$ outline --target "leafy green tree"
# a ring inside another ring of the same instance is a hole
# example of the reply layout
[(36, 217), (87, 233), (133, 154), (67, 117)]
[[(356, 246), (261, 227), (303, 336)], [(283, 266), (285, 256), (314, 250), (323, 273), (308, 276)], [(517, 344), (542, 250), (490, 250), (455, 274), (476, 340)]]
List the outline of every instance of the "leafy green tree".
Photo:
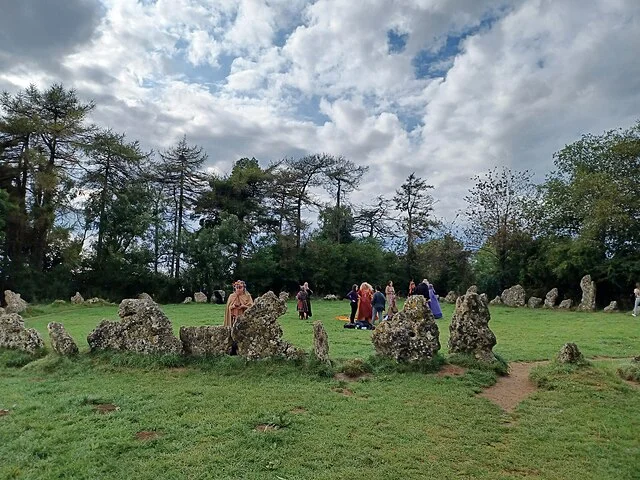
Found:
[(342, 206), (340, 207), (336, 206), (334, 207), (328, 207), (320, 211), (319, 219), (320, 223), (320, 235), (324, 238), (329, 239), (338, 243), (350, 243), (354, 238), (352, 233), (354, 226), (354, 221), (353, 216), (349, 207)]
[(464, 244), (450, 234), (446, 234), (439, 238), (432, 239), (417, 246), (418, 263), (422, 272), (437, 289), (439, 293), (451, 291), (463, 292), (473, 281), (473, 273), (470, 261), (471, 252), (465, 249)]

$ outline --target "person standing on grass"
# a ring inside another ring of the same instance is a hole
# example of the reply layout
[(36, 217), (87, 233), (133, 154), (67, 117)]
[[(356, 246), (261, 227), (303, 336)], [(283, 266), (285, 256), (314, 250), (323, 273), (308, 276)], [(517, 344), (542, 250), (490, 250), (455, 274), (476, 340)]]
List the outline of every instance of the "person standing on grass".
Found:
[(304, 282), (303, 286), (307, 294), (307, 300), (306, 298), (307, 308), (307, 317), (312, 317), (311, 301), (310, 299), (313, 292), (309, 287), (309, 286), (308, 282)]
[(296, 297), (297, 301), (297, 312), (298, 310), (300, 320), (304, 320), (308, 319), (308, 296), (306, 288), (302, 284), (298, 293)]
[(428, 302), (430, 299), (428, 281), (427, 279), (423, 279), (422, 282), (417, 285), (414, 291), (414, 295), (422, 295)]
[(372, 301), (373, 293), (371, 285), (366, 282), (364, 282), (360, 285), (360, 289), (358, 291), (358, 295), (359, 299), (357, 312), (356, 317), (358, 321), (363, 321), (370, 322), (372, 315)]
[(232, 327), (239, 316), (243, 314), (247, 309), (253, 305), (253, 300), (250, 294), (246, 290), (246, 286), (245, 282), (241, 280), (237, 280), (233, 285), (235, 291), (229, 296), (226, 307), (224, 318), (224, 326)]
[(379, 324), (383, 320), (383, 316), (385, 307), (385, 297), (381, 291), (381, 287), (376, 286), (372, 301), (372, 324), (374, 324), (377, 316)]
[(386, 298), (388, 306), (387, 315), (387, 320), (391, 320), (394, 315), (398, 312), (396, 301), (396, 296), (392, 281), (389, 281), (385, 290)]
[(414, 280), (412, 279), (409, 284), (407, 297), (412, 296), (414, 293), (416, 286)]
[(632, 314), (632, 316), (636, 317), (638, 313), (638, 310), (640, 306), (640, 283), (636, 283), (636, 287), (634, 290), (634, 306)]
[(357, 313), (359, 296), (358, 295), (358, 287), (355, 283), (352, 287), (351, 291), (347, 293), (345, 297), (350, 301), (351, 312), (350, 317), (350, 322), (351, 324), (355, 323), (356, 313)]
[(436, 294), (434, 288), (432, 284), (428, 283), (430, 307), (435, 318), (438, 319), (442, 318), (443, 314)]

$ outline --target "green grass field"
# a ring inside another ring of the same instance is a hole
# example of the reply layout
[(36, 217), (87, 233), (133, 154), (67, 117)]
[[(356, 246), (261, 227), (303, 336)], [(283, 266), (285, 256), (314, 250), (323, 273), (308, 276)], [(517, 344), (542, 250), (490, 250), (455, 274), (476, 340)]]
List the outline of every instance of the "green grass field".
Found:
[[(339, 381), (312, 361), (289, 363), (278, 361), (247, 362), (235, 357), (196, 361), (165, 360), (120, 354), (88, 355), (86, 336), (102, 318), (117, 319), (117, 307), (73, 307), (66, 305), (34, 308), (25, 322), (45, 334), (48, 321), (62, 322), (84, 351), (76, 360), (51, 355), (29, 362), (22, 354), (0, 351), (0, 409), (9, 411), (0, 417), (0, 478), (49, 479), (53, 478), (220, 479), (382, 479), (417, 478), (460, 479), (640, 479), (640, 389), (616, 377), (615, 368), (627, 358), (640, 353), (640, 322), (627, 314), (580, 313), (493, 307), (491, 326), (499, 341), (494, 350), (508, 361), (552, 359), (564, 342), (575, 341), (587, 357), (614, 357), (620, 360), (597, 359), (583, 368), (560, 367), (552, 363), (535, 368), (532, 377), (541, 388), (508, 414), (476, 393), (495, 382), (494, 372), (472, 369), (459, 378), (378, 368), (372, 358), (374, 375), (356, 382)], [(324, 321), (336, 369), (354, 356), (367, 360), (373, 353), (369, 331), (346, 330), (336, 316), (348, 314), (347, 302), (314, 302), (314, 319)], [(163, 305), (177, 332), (180, 325), (222, 324), (222, 305)], [(288, 313), (280, 319), (287, 340), (309, 351), (312, 344), (312, 322), (297, 320), (292, 303)], [(444, 318), (438, 321), (445, 354), (452, 306), (446, 305)], [(101, 413), (95, 408), (102, 403), (117, 406), (115, 411)]]

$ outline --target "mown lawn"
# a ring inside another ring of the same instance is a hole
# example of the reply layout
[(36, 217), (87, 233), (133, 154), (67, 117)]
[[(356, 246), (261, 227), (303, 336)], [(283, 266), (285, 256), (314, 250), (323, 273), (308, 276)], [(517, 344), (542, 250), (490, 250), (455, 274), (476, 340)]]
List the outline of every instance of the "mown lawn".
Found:
[[(293, 364), (276, 361), (248, 362), (229, 357), (198, 362), (163, 361), (128, 355), (82, 355), (72, 360), (51, 355), (28, 363), (21, 354), (0, 351), (0, 410), (9, 410), (0, 419), (0, 478), (227, 479), (382, 479), (427, 478), (450, 479), (640, 479), (640, 390), (615, 376), (616, 361), (597, 360), (585, 368), (561, 368), (553, 364), (537, 367), (532, 375), (541, 388), (509, 414), (474, 394), (495, 381), (494, 372), (471, 370), (463, 377), (440, 377), (435, 374), (403, 373), (380, 369), (364, 380), (349, 383), (331, 378), (330, 372), (310, 361)], [(565, 341), (575, 341), (587, 356), (627, 357), (640, 353), (640, 323), (631, 316), (493, 308), (491, 325), (499, 341), (495, 350), (509, 361), (551, 359)], [(314, 302), (314, 319), (322, 320), (328, 332), (332, 357), (338, 367), (347, 358), (371, 356), (370, 332), (345, 330), (335, 316), (348, 313), (347, 302)], [(60, 320), (86, 351), (86, 336), (101, 318), (117, 319), (117, 307), (72, 308), (44, 307), (26, 322), (46, 334), (46, 323)], [(213, 305), (168, 305), (162, 307), (178, 330), (179, 325), (217, 324), (222, 322), (222, 307)], [(281, 320), (287, 339), (305, 349), (311, 348), (311, 323), (297, 320), (293, 308)], [(440, 320), (442, 345), (446, 346), (452, 306), (445, 306), (445, 318)], [(101, 414), (95, 408), (101, 404), (112, 404), (119, 409)], [(138, 432), (146, 432), (147, 440), (135, 438)], [(255, 430), (259, 425), (268, 425), (266, 432)]]

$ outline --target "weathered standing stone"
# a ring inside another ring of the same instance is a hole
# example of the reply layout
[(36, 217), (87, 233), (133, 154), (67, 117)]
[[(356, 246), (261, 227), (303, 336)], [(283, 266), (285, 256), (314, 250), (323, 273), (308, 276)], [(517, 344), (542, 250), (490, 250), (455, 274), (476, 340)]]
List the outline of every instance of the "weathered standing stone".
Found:
[(333, 301), (339, 300), (339, 298), (335, 295), (331, 294), (324, 296), (324, 300)]
[(180, 354), (182, 350), (182, 345), (179, 339), (174, 336), (171, 322), (162, 311), (157, 304), (137, 299), (125, 299), (120, 304), (118, 313), (121, 319), (120, 323), (104, 320), (91, 332), (87, 338), (91, 351), (109, 349), (135, 352), (145, 354)]
[(71, 303), (74, 304), (80, 304), (84, 303), (84, 299), (82, 296), (79, 292), (76, 292), (75, 295), (70, 298)]
[(546, 294), (544, 302), (544, 307), (547, 308), (554, 308), (558, 297), (558, 289), (554, 287), (553, 289), (552, 289)]
[(0, 307), (0, 316), (2, 315), (6, 315), (4, 314), (6, 313), (4, 308)]
[(572, 308), (573, 302), (571, 299), (565, 299), (561, 301), (558, 307), (560, 309), (568, 309)]
[(0, 347), (5, 348), (21, 350), (30, 353), (35, 353), (40, 349), (44, 348), (44, 343), (39, 333), (34, 328), (25, 328), (24, 322), (21, 316), (16, 313), (11, 313), (0, 316)]
[(110, 303), (106, 300), (98, 297), (93, 297), (85, 301), (86, 304), (91, 304), (89, 305), (96, 304), (106, 304)]
[(372, 342), (378, 355), (395, 359), (397, 361), (413, 362), (431, 359), (440, 350), (439, 331), (434, 317), (424, 297), (419, 294), (408, 298), (405, 303), (402, 311), (395, 314), (391, 320), (380, 323), (372, 335)]
[(280, 292), (278, 296), (279, 299), (284, 302), (287, 302), (289, 298), (289, 294), (290, 293), (282, 291), (284, 292)]
[(188, 296), (189, 297), (185, 297), (184, 301), (182, 302), (183, 304), (192, 303), (193, 300), (192, 297)]
[(525, 300), (526, 296), (524, 288), (519, 284), (503, 291), (501, 297), (502, 301), (506, 306), (513, 307), (525, 307)]
[(449, 353), (464, 353), (473, 354), (476, 359), (487, 362), (496, 360), (492, 350), (496, 343), (496, 337), (489, 327), (490, 315), (488, 305), (482, 301), (477, 293), (468, 293), (457, 300), (455, 309), (450, 326)]
[(224, 290), (214, 290), (211, 296), (211, 303), (218, 304), (224, 304), (225, 300), (226, 294)]
[(207, 301), (207, 297), (204, 293), (200, 292), (196, 292), (194, 295), (194, 299), (196, 303), (206, 303)]
[(138, 295), (138, 299), (147, 301), (154, 302), (153, 298), (148, 294), (145, 292), (142, 293)]
[(496, 296), (496, 297), (488, 303), (491, 305), (501, 305), (503, 304), (502, 300), (500, 296)]
[(456, 293), (454, 291), (450, 291), (446, 296), (445, 298), (445, 302), (448, 303), (456, 303), (457, 297), (458, 297)]
[(67, 356), (77, 355), (79, 351), (77, 345), (71, 336), (66, 331), (61, 323), (55, 322), (51, 322), (46, 326), (50, 337), (51, 346), (53, 350), (60, 355)]
[(530, 297), (527, 304), (528, 308), (539, 308), (541, 307), (543, 303), (543, 299), (542, 299), (538, 297)]
[(590, 275), (585, 275), (580, 282), (580, 286), (582, 290), (582, 297), (581, 302), (578, 306), (577, 309), (581, 311), (594, 311), (596, 307), (596, 286), (594, 281), (592, 281)]
[(609, 305), (606, 307), (605, 307), (603, 311), (607, 313), (611, 313), (616, 312), (619, 310), (617, 305), (617, 301), (611, 301)]
[(558, 362), (563, 363), (577, 363), (583, 361), (583, 356), (575, 343), (566, 343), (561, 349), (557, 357)]
[(179, 333), (183, 348), (185, 354), (196, 356), (219, 356), (231, 353), (233, 344), (230, 327), (220, 325), (215, 326), (209, 326), (181, 327)]
[(477, 285), (472, 285), (467, 289), (466, 293), (478, 293), (478, 289)]
[(328, 352), (329, 352), (328, 336), (321, 321), (314, 321), (313, 326), (314, 353), (317, 359), (322, 362), (330, 363), (329, 356)]
[(10, 290), (5, 290), (4, 293), (6, 305), (5, 309), (7, 314), (11, 314), (14, 313), (18, 314), (22, 312), (27, 309), (28, 305), (26, 301), (22, 299), (19, 293), (15, 293)]
[(237, 354), (248, 359), (257, 359), (273, 357), (297, 358), (305, 353), (282, 339), (282, 328), (276, 319), (286, 312), (287, 308), (286, 301), (276, 296), (273, 292), (269, 291), (255, 300), (254, 304), (239, 317), (232, 328), (232, 338), (237, 345)]
[(486, 293), (482, 293), (481, 295), (480, 293), (480, 298), (484, 303), (488, 305), (489, 303), (488, 297)]

